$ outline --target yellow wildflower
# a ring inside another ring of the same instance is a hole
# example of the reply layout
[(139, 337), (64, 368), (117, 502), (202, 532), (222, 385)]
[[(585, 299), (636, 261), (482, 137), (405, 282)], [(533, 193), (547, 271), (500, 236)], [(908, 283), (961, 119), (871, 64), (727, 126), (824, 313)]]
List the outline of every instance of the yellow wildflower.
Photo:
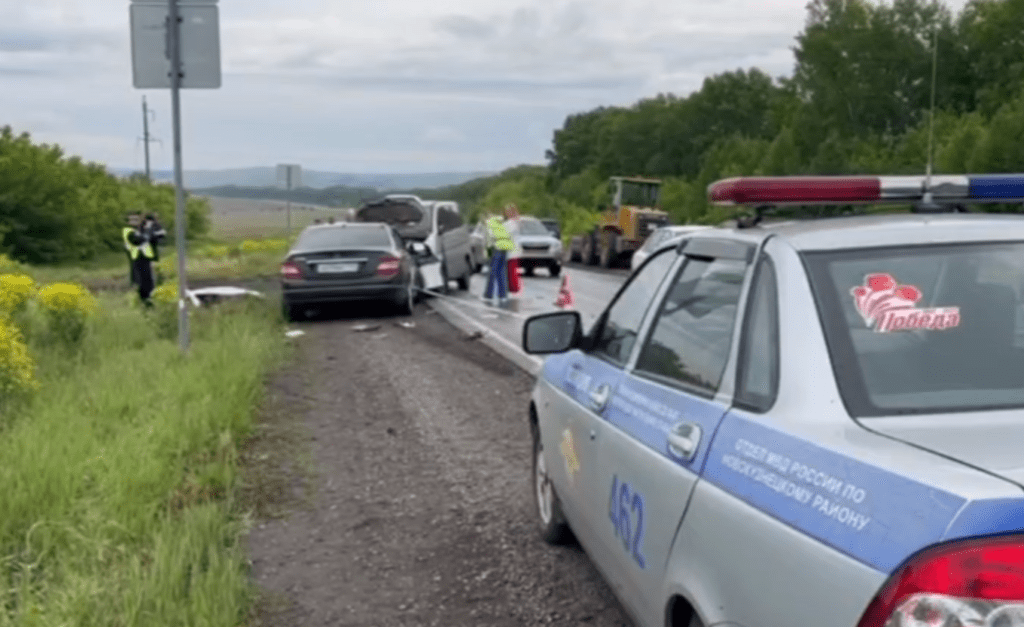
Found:
[(155, 288), (151, 295), (152, 300), (156, 303), (172, 305), (176, 305), (178, 300), (178, 292), (176, 284), (167, 283)]
[(77, 283), (52, 283), (40, 289), (38, 296), (39, 301), (46, 310), (57, 313), (76, 312), (86, 315), (93, 313), (97, 307), (97, 301), (87, 289)]
[(86, 328), (86, 320), (97, 309), (97, 301), (83, 286), (73, 283), (55, 283), (44, 286), (39, 292), (38, 301), (46, 312), (50, 322), (51, 332), (62, 339), (67, 346), (77, 346), (84, 336)]
[(10, 314), (14, 313), (24, 307), (36, 290), (35, 283), (31, 277), (23, 274), (1, 274), (0, 279), (0, 312)]
[(35, 377), (35, 364), (18, 328), (11, 323), (0, 321), (0, 402), (10, 397), (29, 392), (38, 388), (38, 382)]

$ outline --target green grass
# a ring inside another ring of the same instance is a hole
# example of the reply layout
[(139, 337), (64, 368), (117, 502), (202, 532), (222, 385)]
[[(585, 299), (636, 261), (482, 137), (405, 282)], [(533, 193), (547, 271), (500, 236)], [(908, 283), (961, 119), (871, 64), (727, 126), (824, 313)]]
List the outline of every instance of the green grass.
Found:
[[(286, 212), (253, 211), (249, 213), (211, 213), (211, 221), (210, 238), (222, 241), (239, 241), (245, 239), (284, 238), (288, 236)], [(319, 219), (326, 222), (329, 217), (333, 217), (337, 220), (343, 219), (344, 211), (339, 209), (305, 209), (301, 210), (293, 209), (291, 219), (292, 235), (296, 235), (305, 227)]]
[(195, 311), (191, 352), (183, 357), (173, 340), (157, 338), (147, 314), (130, 305), (128, 294), (101, 295), (101, 313), (94, 319), (82, 346), (73, 350), (54, 342), (38, 317), (30, 323), (30, 347), (37, 360), (41, 389), (33, 401), (0, 420), (0, 591), (0, 626), (231, 626), (243, 622), (253, 595), (240, 538), (249, 516), (236, 498), (239, 481), (238, 450), (253, 431), (253, 414), (262, 397), (264, 376), (287, 355), (278, 314), (268, 302)]

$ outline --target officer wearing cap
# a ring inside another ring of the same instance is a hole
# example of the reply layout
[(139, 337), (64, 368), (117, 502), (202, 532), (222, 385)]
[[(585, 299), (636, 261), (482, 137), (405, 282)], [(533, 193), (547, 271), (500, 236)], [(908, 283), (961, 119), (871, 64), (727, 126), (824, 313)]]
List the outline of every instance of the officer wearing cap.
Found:
[(152, 262), (155, 256), (154, 248), (150, 238), (150, 231), (145, 228), (142, 213), (137, 212), (127, 216), (127, 224), (122, 230), (122, 236), (126, 252), (130, 260), (132, 273), (131, 272), (132, 283), (137, 285), (140, 301), (147, 306), (151, 306), (150, 296), (154, 288), (154, 280), (152, 266)]

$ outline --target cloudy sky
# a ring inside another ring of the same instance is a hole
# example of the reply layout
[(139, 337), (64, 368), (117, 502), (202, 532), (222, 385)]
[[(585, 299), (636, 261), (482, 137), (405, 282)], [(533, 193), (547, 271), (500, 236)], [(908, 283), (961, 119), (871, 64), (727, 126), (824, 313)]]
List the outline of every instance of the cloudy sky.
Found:
[[(792, 73), (792, 46), (804, 23), (806, 0), (250, 0), (221, 0), (218, 4), (223, 76), (221, 89), (182, 92), (185, 169), (216, 169), (296, 163), (308, 169), (360, 173), (500, 170), (519, 163), (544, 163), (544, 152), (567, 115), (606, 105), (626, 105), (663, 91), (684, 95), (699, 88), (704, 77), (729, 70), (758, 67), (775, 77)], [(156, 112), (149, 131), (163, 143), (152, 145), (152, 168), (172, 168), (170, 91), (133, 88), (128, 0), (0, 0), (0, 124), (31, 133), (37, 141), (61, 144), (68, 153), (115, 167), (143, 168), (141, 98)], [(957, 12), (966, 0), (945, 0)]]

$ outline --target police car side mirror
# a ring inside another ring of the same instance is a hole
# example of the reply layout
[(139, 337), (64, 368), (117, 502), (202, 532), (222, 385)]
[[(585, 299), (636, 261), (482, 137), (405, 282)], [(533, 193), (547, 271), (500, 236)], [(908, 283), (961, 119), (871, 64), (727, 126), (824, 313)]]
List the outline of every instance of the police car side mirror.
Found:
[(582, 338), (581, 328), (582, 324), (580, 314), (575, 311), (564, 311), (537, 315), (527, 320), (523, 328), (523, 349), (530, 354), (545, 354), (560, 353), (579, 346)]

